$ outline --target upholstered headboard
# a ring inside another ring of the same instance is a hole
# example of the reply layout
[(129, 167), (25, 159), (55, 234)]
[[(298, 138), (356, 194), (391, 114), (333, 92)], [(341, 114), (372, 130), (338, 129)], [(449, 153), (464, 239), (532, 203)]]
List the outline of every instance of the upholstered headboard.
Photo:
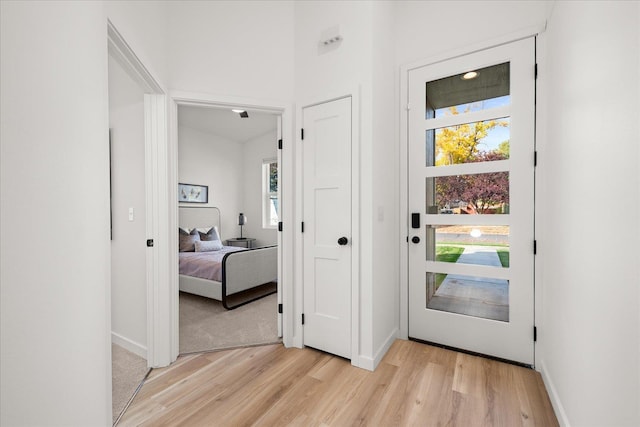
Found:
[(213, 226), (217, 226), (220, 236), (223, 236), (221, 226), (220, 209), (217, 207), (209, 207), (179, 206), (179, 214), (178, 221), (179, 227), (187, 229), (198, 228), (207, 229)]

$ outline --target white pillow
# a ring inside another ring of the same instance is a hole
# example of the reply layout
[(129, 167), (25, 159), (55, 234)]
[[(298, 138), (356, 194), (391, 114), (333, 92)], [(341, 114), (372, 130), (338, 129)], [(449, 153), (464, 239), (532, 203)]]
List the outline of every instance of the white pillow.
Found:
[(194, 242), (195, 248), (195, 252), (202, 252), (217, 251), (223, 249), (223, 246), (220, 240), (215, 240), (207, 241), (197, 240)]

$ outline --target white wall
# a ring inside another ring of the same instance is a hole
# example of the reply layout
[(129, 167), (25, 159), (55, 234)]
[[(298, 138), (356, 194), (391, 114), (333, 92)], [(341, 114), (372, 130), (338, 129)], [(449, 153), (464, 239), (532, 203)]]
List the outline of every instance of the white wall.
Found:
[[(360, 253), (353, 260), (353, 268), (359, 269), (360, 277), (359, 325), (355, 325), (351, 333), (359, 335), (359, 348), (356, 363), (360, 366), (372, 368), (384, 353), (384, 347), (393, 340), (398, 323), (397, 310), (397, 260), (388, 259), (388, 245), (393, 245), (397, 235), (393, 203), (397, 172), (392, 164), (388, 181), (379, 175), (388, 154), (392, 160), (398, 146), (392, 135), (395, 124), (393, 105), (393, 45), (388, 38), (392, 32), (392, 8), (390, 3), (350, 1), (338, 2), (308, 2), (295, 3), (295, 53), (296, 101), (303, 107), (305, 103), (323, 101), (330, 97), (353, 93), (359, 112), (353, 125), (360, 138), (353, 141), (359, 151), (358, 167), (359, 192), (352, 194), (359, 202), (360, 213), (357, 217)], [(323, 32), (336, 25), (340, 26), (342, 41), (326, 47), (320, 43)], [(375, 267), (376, 261), (382, 261)]]
[(639, 286), (638, 242), (640, 235), (638, 221), (640, 208), (639, 157), (639, 39), (640, 15), (639, 2), (557, 2), (550, 19), (546, 38), (547, 62), (544, 71), (548, 84), (546, 95), (546, 127), (541, 144), (542, 187), (540, 191), (544, 226), (539, 239), (541, 261), (544, 267), (541, 283), (543, 287), (543, 325), (538, 329), (543, 351), (540, 357), (544, 378), (562, 424), (576, 426), (640, 426)]
[(166, 1), (158, 0), (130, 0), (126, 1), (104, 1), (104, 8), (108, 18), (123, 37), (147, 69), (158, 82), (163, 85), (169, 82), (169, 66), (167, 58), (168, 30), (168, 5)]
[(277, 244), (277, 229), (271, 228), (263, 228), (262, 223), (262, 202), (263, 198), (262, 193), (262, 168), (263, 160), (276, 159), (277, 153), (277, 138), (275, 126), (276, 122), (276, 116), (274, 116), (274, 128), (271, 132), (248, 141), (242, 143), (243, 151), (244, 185), (243, 191), (244, 196), (243, 201), (243, 212), (247, 216), (248, 222), (243, 231), (244, 236), (249, 237), (256, 238), (255, 246), (260, 246), (273, 245)]
[(531, 27), (543, 28), (551, 2), (541, 1), (402, 1), (395, 3), (396, 15), (396, 61), (398, 66), (425, 59), (454, 50), (465, 49), (477, 43), (504, 36), (513, 32)]
[[(146, 358), (147, 342), (146, 247), (145, 174), (144, 117), (144, 93), (137, 83), (133, 81), (116, 59), (109, 55), (109, 124), (111, 136), (111, 180), (112, 208), (111, 275), (111, 321), (112, 341), (141, 356)], [(129, 207), (134, 209), (134, 221), (129, 221)]]
[(398, 112), (396, 98), (398, 91), (399, 76), (393, 60), (396, 48), (395, 44), (394, 3), (378, 1), (373, 3), (372, 35), (373, 53), (372, 63), (373, 105), (373, 125), (372, 138), (373, 146), (372, 165), (373, 209), (371, 213), (373, 217), (373, 262), (373, 345), (374, 357), (378, 360), (383, 356), (391, 334), (395, 337), (399, 326), (399, 270), (400, 264), (399, 251), (389, 249), (397, 247), (400, 237), (398, 232), (399, 178), (398, 170), (399, 162), (399, 144), (397, 122)]
[(174, 1), (169, 3), (170, 29), (168, 39), (170, 62), (171, 86), (177, 90), (222, 95), (229, 95), (254, 99), (272, 99), (291, 102), (293, 98), (293, 1), (268, 2), (260, 1), (218, 1), (212, 2), (190, 1)]
[(0, 260), (1, 322), (0, 424), (8, 426), (35, 425), (93, 426), (111, 424), (110, 304), (110, 279), (108, 150), (107, 26), (101, 2), (0, 2), (0, 67), (1, 118), (0, 145), (1, 183), (0, 226), (2, 238)]
[(243, 151), (242, 144), (210, 133), (204, 132), (185, 126), (179, 126), (178, 133), (178, 172), (179, 182), (188, 184), (207, 185), (209, 193), (209, 201), (206, 205), (181, 203), (180, 206), (217, 206), (221, 212), (221, 239), (226, 239), (239, 236), (240, 231), (237, 222), (238, 214), (242, 211), (244, 182)]

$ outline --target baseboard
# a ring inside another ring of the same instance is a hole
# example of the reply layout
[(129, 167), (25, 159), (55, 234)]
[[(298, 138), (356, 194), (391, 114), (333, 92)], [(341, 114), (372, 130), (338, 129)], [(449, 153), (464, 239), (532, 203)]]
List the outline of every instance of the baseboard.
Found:
[(144, 346), (120, 335), (112, 331), (111, 334), (111, 342), (118, 345), (135, 354), (147, 360), (147, 348)]
[(393, 343), (397, 338), (398, 332), (399, 334), (399, 329), (395, 328), (391, 333), (386, 339), (383, 344), (376, 353), (374, 360), (374, 370), (378, 366), (381, 361), (386, 354)]
[(357, 360), (351, 362), (354, 366), (371, 371), (374, 371), (397, 337), (398, 330), (396, 327), (392, 332), (385, 340), (382, 346), (378, 350), (373, 358), (366, 356), (358, 356)]
[(555, 386), (551, 378), (549, 377), (544, 360), (541, 360), (539, 365), (542, 378), (548, 393), (557, 418), (559, 423), (561, 427), (570, 427), (569, 421), (563, 406), (561, 402)]

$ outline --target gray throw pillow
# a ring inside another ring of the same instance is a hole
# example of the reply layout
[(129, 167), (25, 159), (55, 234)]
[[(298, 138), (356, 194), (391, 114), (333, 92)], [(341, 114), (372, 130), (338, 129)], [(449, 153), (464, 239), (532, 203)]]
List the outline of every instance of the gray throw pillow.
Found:
[(219, 234), (217, 230), (217, 227), (214, 226), (209, 229), (210, 230), (205, 233), (203, 232), (199, 232), (201, 242), (202, 241), (219, 241), (221, 240)]
[(179, 252), (195, 252), (195, 241), (200, 240), (200, 236), (198, 230), (194, 228), (189, 234), (183, 229), (179, 227)]

